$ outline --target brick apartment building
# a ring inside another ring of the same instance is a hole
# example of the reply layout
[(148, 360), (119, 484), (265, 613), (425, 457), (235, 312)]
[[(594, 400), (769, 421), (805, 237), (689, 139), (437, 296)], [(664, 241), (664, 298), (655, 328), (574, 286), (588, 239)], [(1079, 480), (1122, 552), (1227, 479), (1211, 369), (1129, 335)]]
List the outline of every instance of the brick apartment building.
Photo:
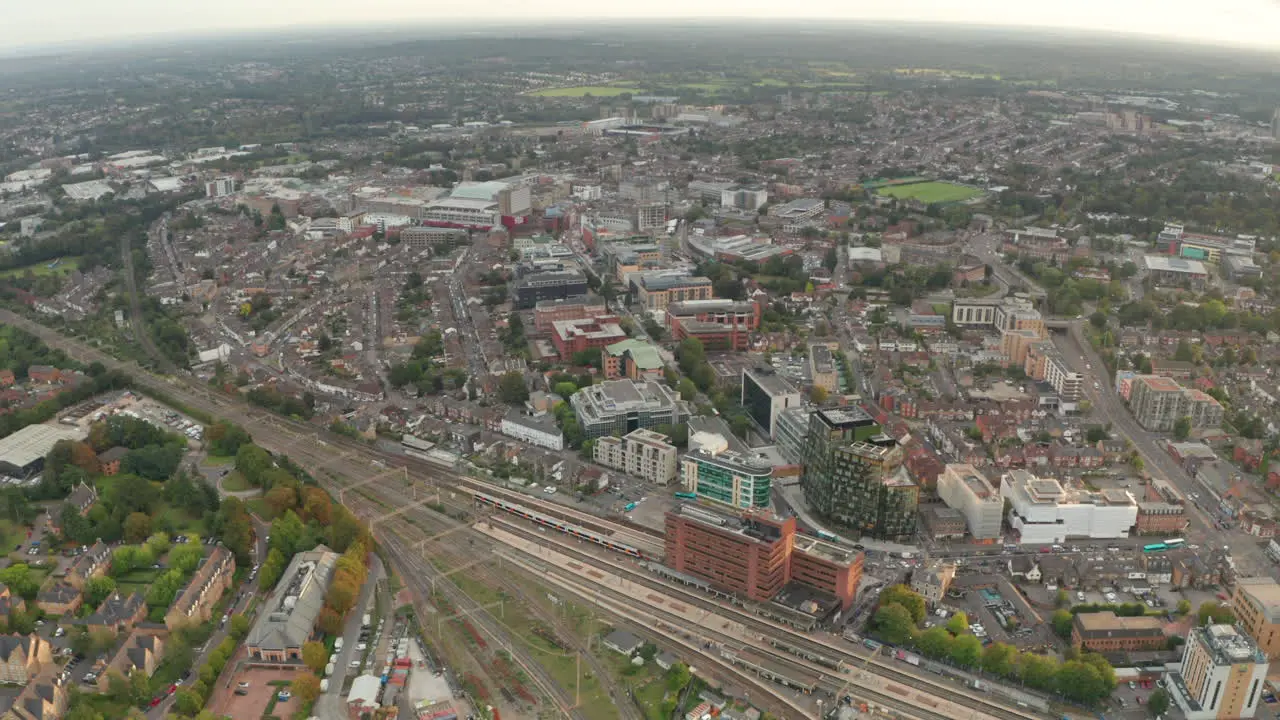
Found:
[(1102, 653), (1164, 650), (1167, 641), (1162, 622), (1155, 617), (1120, 617), (1109, 611), (1090, 613), (1077, 613), (1074, 619), (1072, 629), (1072, 643), (1074, 647)]

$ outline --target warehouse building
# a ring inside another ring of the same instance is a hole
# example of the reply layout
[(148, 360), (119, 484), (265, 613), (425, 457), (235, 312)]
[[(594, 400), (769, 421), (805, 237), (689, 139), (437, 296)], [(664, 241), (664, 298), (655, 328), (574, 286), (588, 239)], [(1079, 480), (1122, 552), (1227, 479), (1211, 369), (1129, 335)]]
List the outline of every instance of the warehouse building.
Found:
[(31, 425), (0, 439), (0, 475), (22, 478), (30, 477), (43, 468), (45, 457), (57, 442), (61, 440), (79, 441), (87, 437), (87, 432), (78, 426), (70, 426), (38, 424)]
[(1082, 649), (1102, 653), (1153, 651), (1164, 649), (1168, 641), (1164, 631), (1164, 623), (1158, 618), (1149, 616), (1121, 617), (1110, 611), (1088, 613), (1082, 612), (1076, 614), (1072, 626), (1072, 645), (1078, 650)]
[(296, 554), (283, 574), (246, 638), (245, 644), (250, 661), (277, 662), (301, 662), (303, 644), (312, 638), (316, 620), (324, 604), (324, 599), (339, 556), (321, 544), (313, 550)]

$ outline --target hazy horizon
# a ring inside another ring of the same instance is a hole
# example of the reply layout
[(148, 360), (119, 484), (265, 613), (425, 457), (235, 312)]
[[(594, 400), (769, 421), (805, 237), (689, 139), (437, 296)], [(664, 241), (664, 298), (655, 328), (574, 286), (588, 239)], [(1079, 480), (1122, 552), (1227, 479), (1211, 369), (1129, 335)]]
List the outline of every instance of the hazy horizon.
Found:
[(947, 0), (866, 0), (853, 9), (821, 1), (787, 5), (785, 15), (776, 4), (752, 0), (705, 0), (695, 3), (654, 0), (642, 6), (646, 14), (636, 12), (640, 7), (588, 4), (579, 0), (563, 0), (550, 8), (503, 0), (488, 5), (486, 17), (477, 17), (472, 7), (453, 3), (439, 7), (402, 0), (364, 0), (353, 17), (350, 4), (328, 0), (278, 0), (269, 3), (229, 0), (206, 5), (137, 0), (114, 4), (73, 0), (43, 4), (30, 2), (4, 11), (10, 27), (24, 30), (0, 36), (0, 49), (8, 54), (152, 41), (166, 37), (281, 30), (316, 31), (350, 29), (414, 25), (464, 31), (525, 24), (533, 31), (559, 23), (588, 24), (599, 21), (635, 20), (653, 24), (669, 21), (743, 21), (776, 20), (802, 22), (806, 20), (948, 24), (964, 26), (1134, 35), (1211, 47), (1238, 48), (1280, 52), (1280, 3), (1276, 0), (1221, 0), (1213, 5), (1145, 0), (1117, 3), (1092, 0), (1031, 4), (1009, 0), (974, 0), (966, 4)]

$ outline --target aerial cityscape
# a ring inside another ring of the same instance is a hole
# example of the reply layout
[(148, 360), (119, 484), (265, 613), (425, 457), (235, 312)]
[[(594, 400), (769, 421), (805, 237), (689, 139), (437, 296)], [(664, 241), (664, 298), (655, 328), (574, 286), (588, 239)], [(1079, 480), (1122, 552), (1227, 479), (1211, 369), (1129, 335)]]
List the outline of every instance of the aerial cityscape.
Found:
[(132, 39), (104, 24), (105, 45), (0, 43), (0, 320), (0, 664), (0, 720), (452, 719), (1229, 720), (1280, 715), (1280, 486), (1280, 166), (1280, 47), (1168, 35), (1111, 35), (1107, 25), (1041, 28), (788, 21), (511, 22), (501, 27), (328, 29)]

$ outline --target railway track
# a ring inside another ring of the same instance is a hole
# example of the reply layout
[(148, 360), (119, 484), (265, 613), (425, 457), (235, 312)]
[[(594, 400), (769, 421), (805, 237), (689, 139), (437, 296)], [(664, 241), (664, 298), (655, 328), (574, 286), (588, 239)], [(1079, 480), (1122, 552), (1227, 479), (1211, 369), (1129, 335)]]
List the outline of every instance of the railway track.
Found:
[[(751, 629), (765, 642), (782, 642), (793, 656), (819, 659), (834, 664), (826, 670), (831, 673), (842, 664), (846, 667), (860, 666), (867, 671), (917, 690), (939, 694), (965, 706), (1003, 720), (1029, 720), (1041, 716), (1008, 708), (954, 686), (941, 693), (943, 687), (929, 679), (905, 671), (869, 653), (841, 647), (847, 641), (834, 636), (829, 644), (824, 644), (800, 633), (789, 627), (760, 617), (735, 606), (718, 602), (699, 592), (655, 578), (650, 572), (635, 568), (628, 560), (605, 558), (574, 543), (568, 537), (528, 532), (522, 527), (522, 535), (558, 546), (557, 550), (622, 576), (632, 583), (671, 595), (677, 595), (681, 601), (721, 615), (725, 615)], [(514, 520), (503, 520), (508, 527), (519, 527)]]

